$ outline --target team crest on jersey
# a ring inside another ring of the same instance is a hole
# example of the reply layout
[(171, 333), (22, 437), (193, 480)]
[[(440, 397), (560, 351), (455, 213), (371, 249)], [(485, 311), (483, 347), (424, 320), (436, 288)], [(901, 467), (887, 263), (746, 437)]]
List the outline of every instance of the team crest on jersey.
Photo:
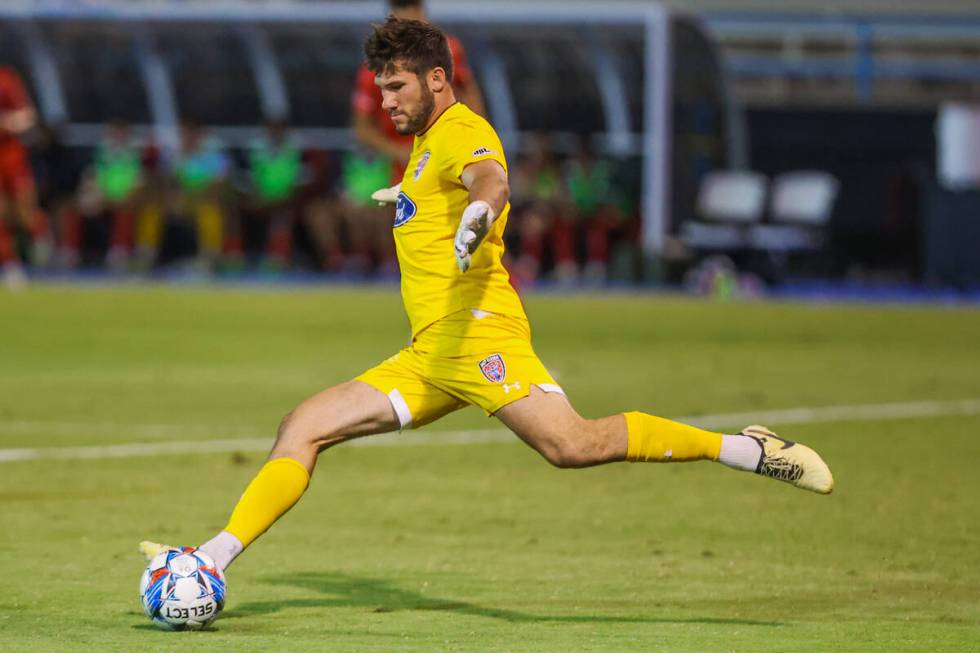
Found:
[(428, 151), (424, 152), (420, 158), (414, 171), (413, 181), (418, 181), (423, 171), (431, 156), (431, 151), (427, 150)]
[(406, 194), (403, 190), (398, 195), (395, 208), (395, 218), (393, 226), (395, 228), (402, 226), (414, 217), (417, 211), (417, 206)]
[(481, 371), (486, 378), (493, 383), (502, 383), (506, 377), (506, 370), (504, 362), (500, 354), (498, 353), (490, 356), (479, 362), (479, 366)]
[(481, 147), (472, 153), (472, 157), (476, 157), (494, 154), (496, 154), (496, 152), (492, 150), (485, 147)]

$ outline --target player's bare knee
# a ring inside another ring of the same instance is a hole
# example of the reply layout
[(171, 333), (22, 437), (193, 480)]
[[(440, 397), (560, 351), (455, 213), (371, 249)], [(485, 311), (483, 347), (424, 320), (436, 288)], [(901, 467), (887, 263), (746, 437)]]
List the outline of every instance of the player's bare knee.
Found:
[(554, 466), (563, 469), (573, 469), (587, 466), (590, 460), (587, 448), (583, 447), (577, 430), (569, 430), (555, 435), (546, 445), (541, 448), (543, 456)]
[(579, 423), (569, 426), (554, 434), (541, 449), (542, 454), (554, 466), (564, 469), (573, 469), (591, 466), (602, 460), (603, 456), (602, 444), (597, 436), (595, 425), (591, 420), (582, 420)]
[(284, 448), (290, 448), (298, 444), (301, 437), (300, 431), (296, 427), (296, 418), (295, 420), (296, 409), (287, 413), (281, 420), (277, 431), (275, 448), (279, 449)]
[(560, 469), (575, 469), (580, 468), (586, 465), (576, 451), (570, 448), (562, 448), (551, 452), (550, 454), (546, 453), (545, 458), (554, 466)]
[(289, 431), (290, 425), (293, 419), (294, 411), (289, 411), (281, 420), (277, 432), (277, 442), (285, 439)]
[(330, 435), (326, 433), (321, 433), (322, 429), (317, 429), (312, 420), (304, 417), (303, 405), (301, 405), (284, 416), (279, 425), (276, 444), (277, 447), (300, 448), (319, 447), (321, 440)]

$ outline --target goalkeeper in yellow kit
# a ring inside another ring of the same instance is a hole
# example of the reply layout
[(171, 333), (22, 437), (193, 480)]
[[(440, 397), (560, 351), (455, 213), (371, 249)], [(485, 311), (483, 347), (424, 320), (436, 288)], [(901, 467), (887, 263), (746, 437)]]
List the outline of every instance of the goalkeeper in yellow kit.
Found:
[[(779, 438), (761, 426), (750, 426), (737, 435), (717, 434), (636, 411), (589, 420), (580, 416), (531, 348), (529, 321), (501, 263), (509, 197), (508, 167), (500, 141), (488, 122), (455, 100), (452, 87), (453, 63), (444, 33), (423, 22), (390, 18), (370, 35), (365, 46), (367, 62), (383, 95), (383, 104), (399, 133), (415, 135), (413, 150), (395, 201), (394, 233), (402, 278), (401, 288), (412, 331), (412, 344), (353, 380), (320, 392), (301, 403), (283, 419), (268, 460), (248, 486), (222, 532), (199, 547), (224, 568), (302, 497), (321, 451), (354, 438), (424, 425), (471, 403), (494, 416), (556, 467), (575, 468), (620, 461), (653, 462), (708, 460), (782, 480), (815, 492), (828, 493), (834, 488), (831, 472), (819, 456), (807, 447)], [(140, 547), (149, 557), (166, 547), (145, 541)]]

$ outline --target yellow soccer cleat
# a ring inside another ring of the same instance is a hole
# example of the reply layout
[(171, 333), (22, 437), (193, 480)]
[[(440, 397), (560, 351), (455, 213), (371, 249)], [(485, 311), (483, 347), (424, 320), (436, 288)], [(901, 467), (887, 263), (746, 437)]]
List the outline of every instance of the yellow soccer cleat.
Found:
[(761, 475), (790, 483), (801, 488), (824, 494), (832, 492), (834, 484), (833, 476), (829, 468), (819, 455), (807, 446), (781, 438), (763, 426), (753, 425), (743, 429), (740, 435), (752, 438), (757, 441), (762, 449), (762, 456), (755, 472)]
[(171, 546), (150, 541), (141, 541), (138, 548), (141, 554), (145, 556), (146, 560), (151, 560), (159, 554), (170, 549), (177, 548)]

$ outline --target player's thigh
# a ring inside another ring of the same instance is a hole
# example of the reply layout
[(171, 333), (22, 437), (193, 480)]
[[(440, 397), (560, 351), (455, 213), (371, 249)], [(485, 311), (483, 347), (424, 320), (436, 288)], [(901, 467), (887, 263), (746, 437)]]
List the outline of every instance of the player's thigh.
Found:
[(590, 466), (621, 460), (625, 454), (626, 444), (625, 422), (620, 414), (591, 421), (580, 416), (563, 393), (546, 392), (533, 385), (528, 395), (503, 407), (496, 412), (495, 416), (520, 438), (556, 466), (573, 468)]
[(368, 435), (393, 431), (399, 428), (398, 417), (388, 397), (375, 388), (360, 381), (354, 380), (330, 388), (313, 395), (300, 404), (284, 418), (280, 427), (277, 448), (316, 445), (320, 450), (347, 440)]
[(467, 405), (466, 401), (438, 386), (431, 377), (426, 375), (427, 368), (431, 368), (431, 361), (427, 361), (425, 355), (419, 353), (412, 348), (406, 348), (360, 375), (356, 379), (371, 386), (387, 398), (398, 419), (398, 429), (416, 428), (432, 422)]
[(544, 392), (535, 385), (531, 387), (528, 395), (497, 410), (494, 414), (498, 419), (519, 437), (550, 460), (554, 457), (550, 454), (563, 448), (566, 439), (583, 428), (583, 419), (574, 409), (564, 394)]

